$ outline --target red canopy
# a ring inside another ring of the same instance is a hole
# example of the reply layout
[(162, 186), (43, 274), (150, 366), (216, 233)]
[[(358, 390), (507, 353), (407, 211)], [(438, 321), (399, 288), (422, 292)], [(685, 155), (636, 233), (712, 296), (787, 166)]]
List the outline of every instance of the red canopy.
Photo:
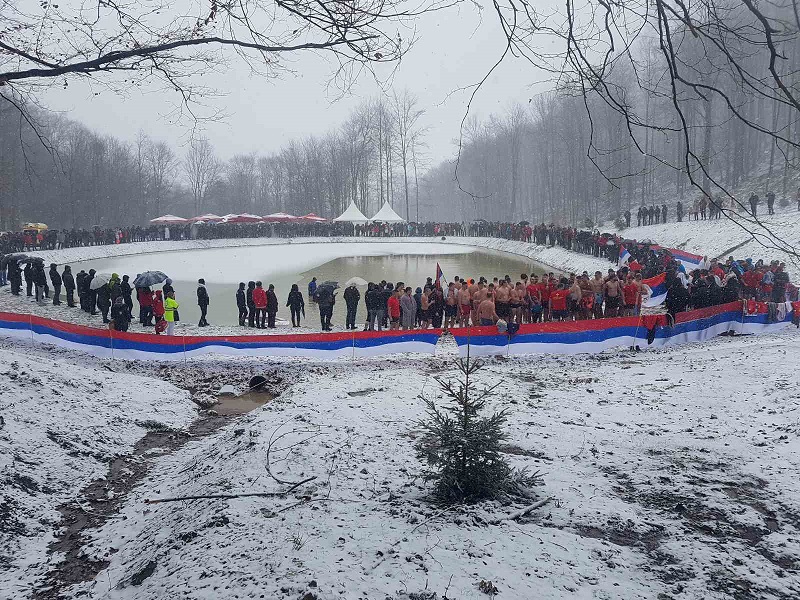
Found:
[(244, 214), (243, 214), (230, 217), (226, 216), (223, 220), (223, 222), (228, 223), (255, 223), (262, 222), (262, 218), (256, 215)]
[(282, 212), (279, 212), (264, 216), (263, 219), (266, 222), (287, 222), (294, 221), (298, 219), (298, 217), (287, 213)]
[(309, 222), (327, 222), (327, 219), (318, 216), (314, 213), (310, 213), (299, 218), (299, 220)]

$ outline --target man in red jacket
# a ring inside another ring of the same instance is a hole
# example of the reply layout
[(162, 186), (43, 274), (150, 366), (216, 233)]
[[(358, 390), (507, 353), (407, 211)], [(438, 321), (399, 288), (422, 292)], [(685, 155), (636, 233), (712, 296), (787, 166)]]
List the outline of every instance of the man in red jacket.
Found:
[(256, 309), (256, 328), (265, 328), (267, 307), (267, 296), (266, 292), (263, 288), (261, 281), (258, 281), (253, 292), (253, 299)]

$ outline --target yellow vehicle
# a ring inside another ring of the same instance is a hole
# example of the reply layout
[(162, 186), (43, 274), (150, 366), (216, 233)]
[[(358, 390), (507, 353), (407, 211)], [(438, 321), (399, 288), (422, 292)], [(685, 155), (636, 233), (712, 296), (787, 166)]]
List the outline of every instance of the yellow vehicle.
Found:
[(22, 226), (23, 231), (34, 230), (38, 233), (48, 230), (48, 226), (43, 223), (26, 223)]

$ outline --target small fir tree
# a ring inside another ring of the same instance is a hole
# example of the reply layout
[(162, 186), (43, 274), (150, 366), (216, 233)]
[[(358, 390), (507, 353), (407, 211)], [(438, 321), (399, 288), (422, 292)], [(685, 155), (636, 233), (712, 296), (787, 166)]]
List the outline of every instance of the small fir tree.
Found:
[(481, 362), (468, 359), (456, 361), (464, 380), (455, 383), (440, 378), (435, 379), (449, 403), (440, 408), (433, 399), (422, 397), (427, 407), (426, 417), (420, 424), (425, 433), (416, 446), (418, 457), (426, 462), (428, 468), (425, 478), (434, 483), (434, 497), (438, 502), (449, 504), (512, 496), (527, 496), (526, 487), (535, 483), (536, 476), (528, 476), (525, 470), (514, 470), (502, 455), (501, 448), (507, 436), (503, 429), (507, 419), (507, 411), (503, 410), (486, 417), (480, 416), (495, 386), (476, 391), (470, 377), (483, 366)]

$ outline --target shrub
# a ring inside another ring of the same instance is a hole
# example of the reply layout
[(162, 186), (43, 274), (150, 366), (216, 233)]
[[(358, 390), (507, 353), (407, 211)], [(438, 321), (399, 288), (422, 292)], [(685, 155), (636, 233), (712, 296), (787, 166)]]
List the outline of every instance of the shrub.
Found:
[(537, 482), (537, 476), (511, 467), (501, 453), (502, 442), (508, 437), (502, 429), (508, 419), (505, 409), (487, 417), (481, 416), (494, 387), (476, 391), (470, 377), (482, 367), (482, 363), (467, 358), (456, 362), (464, 380), (455, 383), (437, 378), (437, 382), (449, 403), (440, 408), (433, 399), (423, 398), (427, 406), (426, 417), (420, 424), (425, 433), (416, 446), (417, 456), (428, 464), (425, 479), (434, 483), (433, 497), (439, 502), (449, 504), (512, 496), (528, 496), (527, 488)]

